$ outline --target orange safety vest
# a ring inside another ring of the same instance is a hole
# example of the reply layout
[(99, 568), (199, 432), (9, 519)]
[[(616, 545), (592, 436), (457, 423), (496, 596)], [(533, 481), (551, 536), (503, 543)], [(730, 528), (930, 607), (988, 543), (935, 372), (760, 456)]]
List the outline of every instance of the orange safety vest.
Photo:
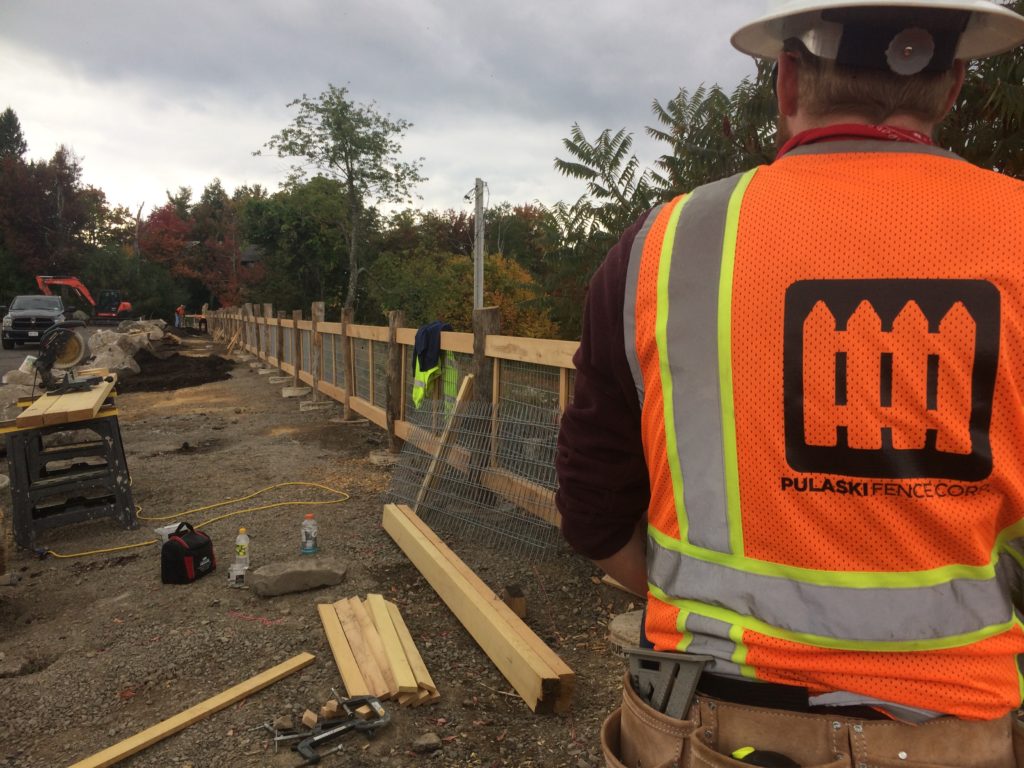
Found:
[(697, 190), (651, 211), (632, 248), (625, 295), (626, 350), (642, 406), (643, 443), (651, 481), (648, 536), (649, 599), (646, 631), (656, 648), (713, 655), (715, 673), (802, 686), (830, 703), (886, 702), (966, 718), (993, 719), (1020, 705), (1022, 686), (1016, 660), (1024, 645), (1020, 618), (1024, 537), (1024, 184), (975, 167), (937, 148), (898, 143), (840, 141), (803, 146), (770, 165)]

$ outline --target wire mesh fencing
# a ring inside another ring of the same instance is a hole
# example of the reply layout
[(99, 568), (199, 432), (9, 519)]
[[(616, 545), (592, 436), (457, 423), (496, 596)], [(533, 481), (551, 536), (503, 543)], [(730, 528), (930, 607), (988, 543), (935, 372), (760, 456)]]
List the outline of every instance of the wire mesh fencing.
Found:
[[(556, 485), (554, 458), (559, 416), (558, 410), (510, 401), (495, 406), (486, 402), (468, 402), (453, 410), (442, 399), (425, 401), (416, 418), (438, 447), (436, 454), (417, 446), (418, 440), (407, 441), (393, 473), (386, 501), (411, 506), (425, 522), (440, 533), (471, 539), (508, 555), (537, 559), (556, 553), (561, 545), (554, 500)], [(439, 434), (429, 425), (441, 425)]]

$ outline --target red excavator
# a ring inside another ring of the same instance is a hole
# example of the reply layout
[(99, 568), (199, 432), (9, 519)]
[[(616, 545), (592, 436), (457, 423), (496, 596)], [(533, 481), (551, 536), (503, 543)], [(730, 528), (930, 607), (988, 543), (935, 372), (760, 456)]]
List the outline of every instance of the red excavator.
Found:
[(86, 287), (77, 277), (69, 276), (36, 276), (36, 282), (41, 292), (46, 295), (53, 295), (52, 286), (68, 288), (79, 296), (91, 306), (93, 311), (93, 322), (97, 323), (106, 322), (116, 323), (129, 318), (132, 311), (132, 304), (123, 298), (120, 291), (110, 289), (99, 291), (98, 300), (94, 299)]

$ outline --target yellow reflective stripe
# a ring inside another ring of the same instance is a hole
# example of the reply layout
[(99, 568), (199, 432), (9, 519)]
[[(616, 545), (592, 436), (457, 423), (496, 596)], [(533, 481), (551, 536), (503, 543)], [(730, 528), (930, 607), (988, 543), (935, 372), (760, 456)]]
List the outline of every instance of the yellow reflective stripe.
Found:
[(731, 659), (740, 669), (741, 674), (745, 677), (752, 678), (756, 678), (755, 670), (747, 664), (747, 660), (748, 648), (743, 640), (743, 628), (731, 623), (729, 633), (730, 639), (734, 645), (735, 649)]
[(684, 599), (675, 599), (653, 586), (652, 595), (663, 602), (686, 611), (718, 620), (746, 630), (754, 631), (766, 636), (812, 646), (837, 650), (899, 652), (938, 650), (967, 646), (1004, 633), (1021, 624), (1016, 617), (1009, 621), (972, 632), (924, 640), (900, 641), (857, 641), (781, 629), (751, 616), (747, 616), (719, 607)]
[(732, 303), (734, 272), (740, 213), (743, 197), (758, 169), (754, 168), (742, 176), (730, 198), (724, 235), (718, 299), (718, 334), (720, 398), (722, 413), (722, 440), (730, 547), (732, 553), (740, 554), (744, 552), (737, 451), (731, 344), (732, 336)]
[(689, 647), (693, 640), (693, 634), (686, 629), (687, 620), (690, 614), (688, 611), (680, 610), (677, 615), (676, 628), (681, 637), (675, 648), (676, 651), (685, 652)]
[(688, 528), (685, 507), (682, 476), (675, 425), (673, 398), (673, 383), (668, 352), (667, 326), (669, 313), (669, 279), (671, 272), (670, 264), (680, 215), (690, 196), (680, 199), (671, 212), (663, 239), (658, 269), (657, 308), (655, 335), (659, 358), (659, 367), (662, 392), (667, 452), (680, 535), (686, 541)]
[(698, 560), (728, 567), (735, 570), (763, 576), (777, 577), (814, 585), (856, 588), (908, 588), (933, 586), (957, 580), (971, 580), (980, 581), (995, 578), (995, 567), (1006, 541), (1024, 536), (1024, 521), (1019, 521), (999, 534), (988, 563), (982, 566), (952, 565), (926, 570), (901, 572), (847, 571), (825, 571), (774, 563), (701, 548), (672, 538), (649, 526), (648, 535), (664, 548)]

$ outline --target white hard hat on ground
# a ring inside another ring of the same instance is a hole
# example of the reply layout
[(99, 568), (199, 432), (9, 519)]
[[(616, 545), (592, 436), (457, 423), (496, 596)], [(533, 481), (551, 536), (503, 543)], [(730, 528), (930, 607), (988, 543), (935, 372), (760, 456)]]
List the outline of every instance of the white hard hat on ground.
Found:
[[(929, 66), (934, 52), (937, 69), (951, 64), (953, 59), (975, 59), (1002, 53), (1024, 43), (1024, 17), (990, 0), (769, 0), (770, 12), (733, 34), (732, 44), (741, 51), (756, 57), (775, 58), (782, 52), (785, 40), (799, 38), (816, 56), (843, 61), (842, 49), (860, 56), (862, 49), (876, 46), (882, 50), (866, 53), (901, 74), (913, 74)], [(882, 40), (876, 35), (878, 19), (888, 39)], [(900, 71), (899, 58), (911, 59), (906, 71)], [(916, 69), (923, 52), (927, 55), (924, 65)], [(851, 61), (853, 65), (870, 66), (874, 64)]]

